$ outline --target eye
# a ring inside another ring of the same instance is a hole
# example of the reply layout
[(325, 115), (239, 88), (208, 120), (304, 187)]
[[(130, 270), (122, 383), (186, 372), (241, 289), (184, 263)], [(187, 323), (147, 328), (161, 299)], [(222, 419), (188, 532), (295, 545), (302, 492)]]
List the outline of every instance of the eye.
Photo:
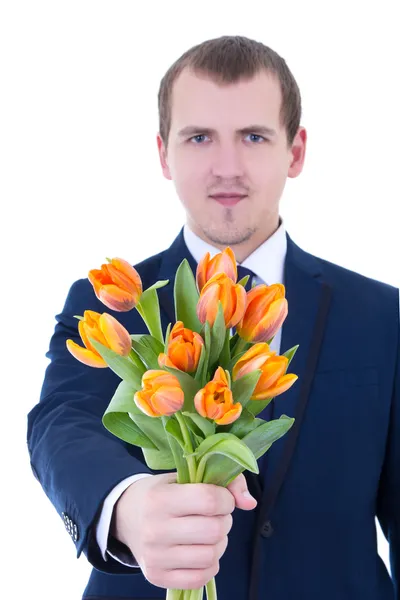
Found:
[(203, 143), (205, 138), (208, 137), (204, 134), (197, 134), (189, 139), (189, 141), (197, 145)]
[(250, 141), (251, 141), (255, 143), (260, 143), (264, 141), (268, 141), (264, 137), (258, 134), (252, 133), (247, 136), (248, 137), (250, 137)]

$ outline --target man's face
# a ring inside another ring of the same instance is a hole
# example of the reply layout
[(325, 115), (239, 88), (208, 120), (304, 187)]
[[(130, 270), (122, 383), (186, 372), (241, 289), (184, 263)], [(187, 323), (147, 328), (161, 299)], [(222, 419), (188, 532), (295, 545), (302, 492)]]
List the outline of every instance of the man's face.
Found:
[(279, 202), (288, 176), (296, 177), (301, 171), (304, 158), (306, 135), (304, 128), (300, 128), (292, 147), (288, 149), (286, 131), (280, 125), (281, 92), (278, 81), (264, 70), (251, 79), (228, 84), (217, 84), (207, 77), (185, 69), (176, 80), (173, 87), (171, 125), (167, 149), (158, 135), (158, 145), (164, 176), (173, 180), (179, 197), (186, 211), (188, 224), (195, 233), (219, 246), (239, 244), (251, 239), (265, 239), (276, 229), (279, 217)]

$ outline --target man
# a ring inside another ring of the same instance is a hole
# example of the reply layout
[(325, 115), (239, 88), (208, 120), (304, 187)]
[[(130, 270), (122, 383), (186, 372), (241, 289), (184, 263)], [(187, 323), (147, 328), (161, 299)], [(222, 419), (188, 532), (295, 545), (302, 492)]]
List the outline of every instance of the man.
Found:
[[(400, 412), (399, 291), (308, 254), (296, 246), (284, 230), (279, 214), (279, 204), (287, 177), (297, 177), (302, 171), (306, 147), (306, 130), (300, 126), (301, 104), (299, 89), (284, 60), (266, 46), (243, 37), (221, 37), (190, 49), (171, 67), (161, 82), (159, 97), (160, 125), (158, 148), (164, 176), (173, 181), (187, 214), (186, 226), (169, 249), (135, 266), (146, 288), (158, 279), (170, 279), (170, 285), (159, 290), (164, 329), (173, 318), (173, 274), (184, 257), (193, 268), (207, 250), (213, 254), (230, 245), (242, 267), (249, 269), (256, 283), (285, 283), (290, 313), (274, 344), (281, 353), (297, 343), (301, 345), (290, 368), (300, 379), (283, 397), (273, 402), (267, 418), (278, 418), (283, 413), (297, 419), (289, 433), (273, 445), (260, 465), (260, 476), (245, 475), (253, 497), (248, 494), (246, 480), (242, 474), (227, 489), (205, 484), (177, 485), (174, 473), (150, 473), (138, 448), (123, 443), (106, 432), (100, 421), (119, 380), (108, 368), (94, 372), (69, 356), (64, 344), (67, 338), (78, 339), (75, 316), (87, 309), (105, 312), (86, 279), (73, 284), (50, 344), (50, 357), (40, 401), (29, 415), (28, 441), (32, 468), (65, 523), (80, 555), (83, 550), (94, 567), (84, 598), (164, 598), (166, 588), (200, 588), (216, 574), (219, 600), (254, 600), (387, 600), (400, 599)], [(375, 521), (376, 514), (390, 545), (391, 577), (377, 551)], [(115, 315), (130, 332), (146, 332), (145, 326), (135, 311)]]

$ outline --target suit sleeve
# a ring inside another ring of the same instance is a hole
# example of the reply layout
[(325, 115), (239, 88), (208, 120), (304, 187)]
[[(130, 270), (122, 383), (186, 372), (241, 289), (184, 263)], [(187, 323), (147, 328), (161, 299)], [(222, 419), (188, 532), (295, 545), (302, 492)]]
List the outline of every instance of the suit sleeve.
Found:
[[(39, 402), (28, 415), (28, 448), (33, 472), (62, 519), (76, 546), (77, 558), (83, 552), (93, 566), (102, 571), (113, 573), (131, 573), (140, 571), (123, 565), (111, 557), (105, 562), (96, 540), (95, 525), (99, 518), (104, 500), (115, 486), (125, 478), (141, 473), (154, 473), (146, 466), (141, 448), (124, 443), (106, 430), (102, 423), (102, 417), (121, 379), (108, 368), (95, 369), (82, 364), (72, 357), (66, 348), (66, 340), (70, 338), (82, 345), (77, 326), (78, 321), (73, 315), (81, 315), (88, 309), (103, 313), (107, 309), (96, 299), (88, 279), (78, 281), (71, 287), (62, 312), (56, 316), (56, 324), (47, 355), (50, 361), (46, 371)], [(146, 333), (146, 328), (135, 310), (128, 313), (112, 313), (131, 333)]]
[(394, 583), (396, 600), (400, 600), (400, 330), (400, 316), (397, 320), (397, 351), (395, 361), (395, 373), (393, 383), (393, 389), (390, 422), (385, 462), (381, 478), (377, 508), (377, 516), (385, 536), (389, 544), (389, 555), (391, 574)]

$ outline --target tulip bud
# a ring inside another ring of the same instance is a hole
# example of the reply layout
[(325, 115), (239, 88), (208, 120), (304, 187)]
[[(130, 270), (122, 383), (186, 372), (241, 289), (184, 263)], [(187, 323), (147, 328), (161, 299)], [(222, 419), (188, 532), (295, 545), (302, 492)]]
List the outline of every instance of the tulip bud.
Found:
[(128, 356), (131, 349), (131, 339), (128, 331), (112, 316), (106, 313), (100, 314), (94, 311), (85, 310), (83, 319), (79, 321), (78, 330), (85, 347), (80, 346), (69, 338), (66, 342), (67, 348), (74, 357), (81, 362), (89, 366), (96, 367), (107, 367), (107, 364), (91, 343), (89, 338), (98, 342), (122, 356)]
[(235, 284), (237, 281), (237, 266), (235, 256), (231, 248), (227, 247), (223, 252), (216, 254), (210, 261), (210, 254), (208, 251), (199, 262), (196, 273), (196, 278), (199, 292), (201, 292), (206, 283), (215, 275), (221, 273), (226, 274)]
[(125, 312), (134, 308), (139, 301), (142, 293), (142, 284), (141, 279), (138, 273), (127, 261), (117, 258), (113, 258), (109, 264), (102, 264), (100, 269), (94, 269), (89, 272), (88, 276), (89, 280), (93, 286), (97, 298), (110, 309), (119, 312)]
[(219, 425), (226, 425), (231, 423), (238, 419), (242, 411), (242, 405), (239, 403), (233, 403), (233, 396), (229, 386), (225, 371), (219, 366), (212, 380), (194, 396), (194, 404), (197, 411), (200, 415), (206, 418), (212, 419)]
[(268, 344), (258, 343), (252, 347), (238, 360), (233, 369), (233, 379), (236, 380), (250, 372), (258, 369), (262, 371), (250, 400), (262, 400), (275, 397), (287, 391), (294, 383), (298, 378), (296, 374), (285, 374), (289, 363), (288, 357), (277, 355), (274, 351), (270, 351)]
[(246, 291), (242, 285), (233, 283), (232, 279), (226, 275), (220, 273), (212, 277), (203, 288), (201, 292), (197, 307), (197, 315), (201, 323), (209, 322), (212, 327), (218, 314), (218, 302), (221, 301), (223, 309), (225, 324), (227, 329), (233, 327), (242, 319), (246, 309)]
[(232, 370), (233, 379), (235, 380), (249, 373), (262, 368), (262, 367), (271, 356), (276, 355), (276, 352), (270, 350), (270, 346), (266, 343), (257, 343), (250, 347), (248, 351), (237, 361)]
[(165, 371), (159, 370), (149, 370), (142, 376), (142, 390), (135, 393), (134, 398), (135, 403), (139, 409), (147, 415), (152, 417), (169, 416), (182, 409), (184, 402), (184, 393), (180, 386), (179, 381), (175, 376)]
[(188, 373), (193, 373), (197, 368), (204, 342), (201, 336), (197, 333), (185, 328), (182, 321), (178, 321), (171, 330), (168, 345), (167, 354), (160, 354), (158, 361), (161, 368), (165, 366), (175, 368)]
[(243, 317), (236, 329), (239, 336), (247, 342), (266, 342), (272, 339), (281, 327), (288, 313), (288, 305), (285, 295), (285, 287), (281, 284), (274, 284), (270, 286), (262, 284), (255, 287), (247, 293), (247, 306)]

